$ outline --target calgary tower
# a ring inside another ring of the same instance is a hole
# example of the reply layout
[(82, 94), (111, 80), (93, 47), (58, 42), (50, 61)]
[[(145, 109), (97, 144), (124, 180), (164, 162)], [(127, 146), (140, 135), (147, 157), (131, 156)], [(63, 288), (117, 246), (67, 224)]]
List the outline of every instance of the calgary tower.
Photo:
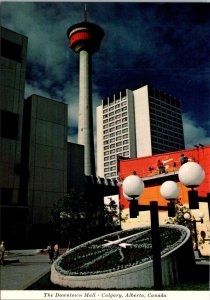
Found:
[(91, 64), (92, 55), (99, 50), (102, 38), (104, 37), (104, 32), (102, 28), (95, 24), (91, 23), (87, 21), (87, 12), (85, 8), (84, 22), (79, 23), (72, 26), (67, 30), (67, 34), (69, 41), (71, 49), (75, 52), (79, 54), (79, 101), (78, 124), (78, 144), (84, 145), (84, 150), (85, 154), (84, 161), (85, 175), (95, 175), (95, 166), (94, 143), (93, 121), (92, 102), (92, 71)]

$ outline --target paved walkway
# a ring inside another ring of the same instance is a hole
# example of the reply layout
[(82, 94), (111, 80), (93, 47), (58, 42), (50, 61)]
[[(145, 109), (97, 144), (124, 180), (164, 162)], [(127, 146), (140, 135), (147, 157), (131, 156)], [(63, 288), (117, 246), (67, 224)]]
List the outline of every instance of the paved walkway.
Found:
[(38, 250), (14, 250), (9, 252), (9, 254), (5, 253), (5, 265), (0, 267), (0, 290), (24, 290), (39, 279), (50, 271), (51, 267), (47, 253), (42, 253)]
[[(47, 253), (40, 253), (40, 250), (14, 250), (9, 252), (8, 255), (6, 251), (5, 260), (5, 266), (0, 266), (0, 290), (23, 290), (30, 286), (50, 271), (51, 267)], [(200, 271), (203, 275), (203, 267), (207, 267), (204, 269), (208, 272), (210, 264), (210, 261), (205, 259), (196, 259), (196, 263), (197, 267), (201, 267)], [(62, 249), (61, 254), (66, 250)]]

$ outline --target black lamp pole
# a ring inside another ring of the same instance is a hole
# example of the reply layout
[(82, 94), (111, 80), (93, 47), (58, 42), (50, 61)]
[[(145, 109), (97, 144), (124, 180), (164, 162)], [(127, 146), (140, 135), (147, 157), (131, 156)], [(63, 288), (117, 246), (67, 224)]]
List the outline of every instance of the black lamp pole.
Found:
[(191, 209), (198, 209), (199, 207), (199, 202), (207, 202), (208, 204), (209, 218), (210, 216), (210, 193), (207, 193), (207, 197), (198, 196), (198, 191), (193, 189), (192, 187), (192, 190), (188, 191), (189, 207)]
[(197, 228), (196, 223), (198, 222), (203, 223), (203, 219), (199, 220), (193, 220), (193, 227), (195, 235), (195, 243), (196, 247), (195, 250), (198, 251), (199, 251), (198, 246), (198, 241), (197, 232)]
[(150, 201), (150, 205), (140, 205), (138, 204), (138, 200), (136, 200), (136, 196), (132, 196), (133, 200), (130, 201), (130, 218), (135, 218), (138, 216), (138, 212), (141, 211), (150, 211), (151, 227), (152, 248), (153, 260), (153, 270), (154, 286), (154, 290), (161, 290), (163, 289), (162, 282), (162, 277), (161, 256), (161, 251), (160, 236), (159, 223), (158, 210), (167, 210), (170, 217), (176, 216), (175, 215), (175, 206), (173, 201), (169, 201), (171, 202), (166, 206), (158, 206), (158, 202), (156, 201)]
[(150, 204), (150, 208), (151, 228), (152, 243), (153, 263), (153, 268), (154, 286), (154, 290), (161, 290), (163, 289), (162, 284), (162, 276), (161, 257), (160, 237), (159, 223), (158, 212), (158, 206), (157, 201), (151, 201)]

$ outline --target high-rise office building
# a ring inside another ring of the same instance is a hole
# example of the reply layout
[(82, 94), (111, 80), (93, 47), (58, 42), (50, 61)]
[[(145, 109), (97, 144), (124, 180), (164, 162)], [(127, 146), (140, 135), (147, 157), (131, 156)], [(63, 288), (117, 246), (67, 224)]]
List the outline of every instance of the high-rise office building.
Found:
[(127, 89), (104, 99), (101, 105), (97, 107), (97, 175), (109, 178), (117, 178), (118, 174), (118, 158), (130, 158), (141, 157), (184, 149), (184, 137), (180, 101), (176, 98), (146, 85), (132, 91)]

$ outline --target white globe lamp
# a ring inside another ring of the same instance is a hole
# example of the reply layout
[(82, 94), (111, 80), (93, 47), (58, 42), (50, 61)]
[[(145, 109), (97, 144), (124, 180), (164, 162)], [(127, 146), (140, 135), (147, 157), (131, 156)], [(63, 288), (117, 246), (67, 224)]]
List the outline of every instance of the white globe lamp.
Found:
[(195, 162), (187, 162), (180, 167), (178, 175), (180, 182), (182, 182), (186, 187), (190, 187), (193, 188), (197, 187), (204, 181), (205, 177), (205, 173), (204, 169), (197, 163)]
[(122, 186), (123, 190), (123, 194), (130, 198), (135, 199), (135, 198), (139, 198), (142, 193), (144, 189), (144, 184), (140, 177), (136, 175), (131, 175), (127, 177), (126, 177), (124, 181), (123, 182)]
[(189, 213), (186, 213), (182, 216), (184, 216), (184, 219), (189, 220), (191, 219), (191, 217)]
[(179, 187), (176, 182), (172, 181), (166, 181), (161, 185), (160, 190), (160, 192), (161, 196), (167, 200), (173, 200), (177, 199), (177, 198), (179, 194)]

